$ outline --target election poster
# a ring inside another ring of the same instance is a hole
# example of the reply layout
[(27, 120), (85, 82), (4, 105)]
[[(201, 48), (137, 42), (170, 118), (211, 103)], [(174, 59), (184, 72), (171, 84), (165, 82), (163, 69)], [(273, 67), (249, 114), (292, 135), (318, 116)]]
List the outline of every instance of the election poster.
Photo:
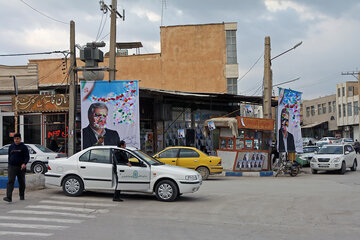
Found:
[(302, 92), (294, 91), (293, 90), (280, 88), (279, 91), (278, 107), (277, 124), (278, 128), (277, 131), (277, 146), (279, 152), (289, 152), (287, 153), (301, 152), (303, 151), (301, 130), (300, 121), (300, 109)]
[(124, 140), (128, 146), (140, 148), (140, 135), (139, 94), (138, 81), (81, 81), (80, 85), (81, 97), (81, 117), (82, 139), (82, 149), (92, 146), (98, 142), (100, 136), (104, 137), (103, 145), (118, 145), (120, 140)]

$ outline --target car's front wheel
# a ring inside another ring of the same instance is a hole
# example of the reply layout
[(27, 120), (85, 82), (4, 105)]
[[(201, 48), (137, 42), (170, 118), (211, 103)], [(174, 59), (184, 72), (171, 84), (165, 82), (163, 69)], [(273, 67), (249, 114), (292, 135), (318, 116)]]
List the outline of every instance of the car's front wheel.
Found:
[(342, 162), (341, 169), (340, 168), (339, 173), (343, 175), (344, 173), (345, 175), (346, 170), (346, 166), (345, 162)]
[(210, 173), (208, 169), (209, 168), (203, 167), (198, 167), (196, 170), (201, 176), (203, 180), (209, 179), (208, 178)]
[(178, 189), (176, 185), (173, 181), (169, 180), (162, 180), (156, 185), (155, 192), (157, 199), (161, 201), (168, 201), (166, 202), (174, 201), (178, 196)]
[(311, 173), (313, 174), (317, 174), (318, 171), (314, 169), (311, 169)]
[(355, 159), (353, 163), (353, 166), (351, 167), (351, 171), (356, 171), (357, 167), (357, 160)]
[(64, 180), (62, 185), (64, 193), (68, 196), (78, 196), (83, 192), (84, 188), (83, 182), (82, 181), (78, 176), (72, 175), (73, 176), (69, 176)]
[(44, 163), (40, 162), (36, 162), (34, 163), (33, 163), (31, 167), (31, 171), (34, 173), (40, 174), (44, 174), (46, 171), (46, 167)]

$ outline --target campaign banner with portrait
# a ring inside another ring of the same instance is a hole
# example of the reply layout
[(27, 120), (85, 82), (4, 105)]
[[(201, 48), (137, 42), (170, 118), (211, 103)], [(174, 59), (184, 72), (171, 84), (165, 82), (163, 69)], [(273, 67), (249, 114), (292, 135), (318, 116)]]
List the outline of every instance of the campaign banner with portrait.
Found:
[(82, 149), (92, 146), (97, 142), (99, 136), (104, 136), (104, 145), (117, 145), (120, 140), (124, 140), (128, 146), (140, 148), (140, 135), (139, 94), (138, 81), (81, 81), (81, 107)]
[(302, 152), (303, 150), (301, 130), (300, 121), (300, 111), (301, 99), (302, 93), (300, 92), (287, 89), (280, 88), (279, 91), (278, 107), (277, 122), (278, 129), (277, 130), (277, 146), (279, 152)]

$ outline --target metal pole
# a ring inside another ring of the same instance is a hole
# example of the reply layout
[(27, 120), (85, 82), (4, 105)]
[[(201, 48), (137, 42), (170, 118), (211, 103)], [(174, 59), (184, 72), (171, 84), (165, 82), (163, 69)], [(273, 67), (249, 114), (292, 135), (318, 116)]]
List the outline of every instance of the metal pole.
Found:
[(112, 0), (111, 13), (111, 17), (110, 36), (110, 41), (109, 60), (109, 66), (110, 70), (109, 71), (109, 81), (111, 81), (115, 80), (116, 66), (116, 21), (117, 1), (118, 0)]
[(76, 91), (75, 70), (76, 65), (75, 44), (75, 25), (74, 21), (70, 21), (70, 76), (69, 97), (69, 121), (68, 148), (68, 156), (69, 156), (73, 155), (76, 151), (75, 138), (76, 134), (75, 127), (76, 121), (75, 123), (76, 105)]
[(272, 81), (271, 60), (271, 50), (270, 37), (268, 36), (266, 37), (265, 38), (265, 44), (264, 65), (264, 70), (263, 89), (264, 87), (263, 94), (263, 108), (264, 118), (271, 119), (272, 117), (271, 107), (272, 87)]
[(18, 86), (16, 76), (11, 76), (13, 77), (14, 85), (15, 94), (14, 101), (14, 110), (15, 126), (15, 133), (18, 133)]

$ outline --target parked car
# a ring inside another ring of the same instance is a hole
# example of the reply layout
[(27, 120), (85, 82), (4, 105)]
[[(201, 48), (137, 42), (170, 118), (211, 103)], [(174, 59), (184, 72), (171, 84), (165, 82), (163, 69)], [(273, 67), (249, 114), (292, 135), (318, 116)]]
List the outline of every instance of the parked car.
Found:
[(320, 149), (316, 146), (305, 146), (307, 147), (303, 147), (303, 153), (298, 153), (297, 152), (295, 161), (297, 161), (300, 165), (304, 166), (305, 165), (309, 165), (312, 158), (319, 150)]
[[(45, 173), (47, 170), (47, 165), (49, 161), (58, 158), (66, 156), (65, 154), (57, 153), (39, 144), (25, 144), (28, 148), (29, 149), (30, 159), (27, 165), (27, 170), (32, 172), (35, 173)], [(10, 145), (9, 144), (0, 148), (0, 168), (5, 169), (7, 169), (8, 165), (8, 150)]]
[(353, 147), (349, 144), (341, 145), (343, 144), (337, 144), (335, 145), (324, 145), (319, 151), (311, 160), (310, 165), (312, 173), (315, 174), (321, 170), (325, 171), (334, 170), (338, 170), (342, 174), (346, 173), (346, 168), (351, 168), (352, 171), (356, 171), (357, 163), (356, 154)]
[(303, 145), (304, 146), (308, 146), (310, 142), (310, 140), (312, 144), (315, 145), (317, 141), (315, 138), (309, 137), (304, 137), (303, 139), (302, 137)]
[(316, 146), (321, 147), (326, 144), (330, 144), (337, 143), (340, 141), (334, 137), (324, 137), (322, 138), (316, 142)]
[(99, 146), (85, 149), (77, 153), (66, 159), (53, 160), (49, 162), (48, 171), (45, 175), (45, 181), (47, 185), (61, 186), (65, 194), (69, 196), (78, 196), (85, 190), (114, 190), (116, 182), (114, 182), (113, 171), (113, 160), (117, 154), (116, 151), (125, 151), (132, 166), (117, 164), (118, 180), (118, 189), (129, 191), (133, 191), (150, 193), (154, 193), (159, 200), (166, 201), (173, 201), (180, 195), (184, 193), (192, 193), (198, 191), (202, 183), (201, 175), (196, 171), (175, 166), (166, 165), (142, 152), (133, 148), (128, 148), (124, 149), (113, 146)]
[(207, 179), (210, 174), (218, 174), (222, 173), (223, 169), (221, 165), (221, 158), (214, 156), (210, 156), (194, 147), (185, 147), (180, 146), (176, 147), (168, 147), (153, 156), (155, 158), (164, 163), (170, 165), (174, 165), (183, 167), (193, 169), (199, 172), (204, 180)]
[(353, 140), (354, 139), (348, 138), (341, 138), (340, 140), (339, 138), (339, 143), (344, 144), (351, 144), (353, 147), (355, 143)]

